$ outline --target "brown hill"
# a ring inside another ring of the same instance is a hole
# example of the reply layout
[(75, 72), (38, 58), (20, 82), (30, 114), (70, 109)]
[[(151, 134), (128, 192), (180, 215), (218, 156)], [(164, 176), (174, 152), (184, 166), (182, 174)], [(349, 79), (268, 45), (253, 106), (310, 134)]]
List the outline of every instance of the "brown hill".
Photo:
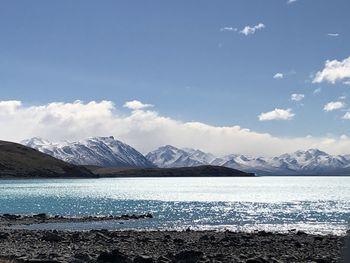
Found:
[(84, 167), (79, 167), (57, 159), (33, 149), (16, 143), (0, 141), (0, 179), (7, 178), (86, 178), (97, 177), (91, 171)]
[(97, 175), (101, 177), (243, 177), (256, 176), (252, 173), (247, 173), (237, 170), (225, 167), (219, 166), (214, 166), (207, 165), (203, 166), (192, 167), (172, 168), (146, 168), (142, 169), (134, 168), (115, 168), (105, 167), (107, 168), (89, 166), (88, 168), (92, 171)]

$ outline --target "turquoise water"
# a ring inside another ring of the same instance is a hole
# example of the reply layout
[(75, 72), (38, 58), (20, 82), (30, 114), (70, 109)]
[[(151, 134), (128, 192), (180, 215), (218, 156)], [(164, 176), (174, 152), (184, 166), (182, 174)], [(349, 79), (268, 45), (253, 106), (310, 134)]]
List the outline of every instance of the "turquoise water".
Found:
[[(55, 215), (79, 216), (88, 215), (115, 215), (151, 212), (154, 216), (153, 220), (128, 221), (123, 224), (119, 222), (105, 222), (70, 224), (55, 224), (41, 225), (40, 228), (72, 229), (106, 228), (115, 229), (183, 229), (189, 226), (195, 229), (213, 229), (220, 230), (225, 229), (250, 231), (260, 229), (286, 231), (293, 228), (315, 233), (329, 233), (342, 234), (347, 230), (350, 213), (350, 177), (257, 177), (255, 178), (136, 178), (45, 180), (0, 180), (0, 213), (30, 214), (43, 212)], [(35, 228), (39, 226), (29, 226)]]

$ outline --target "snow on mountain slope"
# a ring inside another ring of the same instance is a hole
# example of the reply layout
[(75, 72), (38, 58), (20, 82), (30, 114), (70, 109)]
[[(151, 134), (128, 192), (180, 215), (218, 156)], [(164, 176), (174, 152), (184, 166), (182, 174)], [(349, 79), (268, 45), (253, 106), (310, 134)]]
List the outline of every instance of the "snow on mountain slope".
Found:
[(188, 149), (179, 149), (169, 145), (161, 147), (156, 150), (149, 153), (146, 156), (147, 159), (159, 167), (165, 168), (178, 167), (191, 167), (210, 164), (209, 163), (216, 157), (198, 150)]
[(155, 166), (140, 153), (130, 146), (120, 141), (116, 140), (112, 137), (94, 137), (75, 142), (68, 142), (54, 143), (36, 137), (31, 139), (22, 141), (22, 144), (38, 150), (54, 157), (76, 165), (94, 165), (108, 167), (153, 167)]
[(304, 151), (297, 151), (293, 153), (270, 158), (260, 157), (253, 157), (242, 155), (233, 154), (221, 157), (215, 157), (214, 155), (197, 150), (185, 148), (186, 149), (179, 149), (169, 145), (160, 148), (146, 155), (148, 159), (160, 167), (169, 167), (196, 166), (206, 164), (223, 166), (248, 172), (252, 172), (263, 175), (273, 174), (276, 175), (288, 175), (311, 174), (350, 174), (350, 160), (349, 156), (333, 156), (321, 151), (317, 149), (311, 149)]
[(181, 167), (190, 167), (204, 165), (214, 165), (223, 166), (248, 172), (253, 172), (262, 175), (290, 175), (313, 174), (350, 174), (350, 155), (342, 155), (333, 156), (317, 149), (311, 149), (304, 151), (298, 151), (270, 158), (264, 157), (256, 157), (234, 154), (221, 157), (217, 157), (212, 154), (189, 148), (179, 149), (173, 146), (167, 145), (149, 153), (145, 157), (133, 148), (111, 137), (95, 137), (75, 142), (70, 142), (54, 143), (38, 138), (23, 141), (22, 144), (33, 148), (62, 160), (75, 164), (82, 165), (94, 165), (110, 167), (152, 167), (157, 166), (162, 168)]

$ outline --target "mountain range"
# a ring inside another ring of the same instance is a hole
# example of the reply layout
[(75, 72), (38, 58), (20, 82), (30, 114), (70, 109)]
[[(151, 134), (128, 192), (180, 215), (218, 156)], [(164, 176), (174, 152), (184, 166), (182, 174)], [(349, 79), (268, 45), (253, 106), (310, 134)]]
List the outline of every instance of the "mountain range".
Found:
[(21, 144), (30, 147), (69, 163), (77, 165), (92, 165), (104, 167), (134, 167), (138, 168), (149, 167), (156, 167), (139, 152), (130, 146), (122, 142), (117, 140), (112, 136), (108, 137), (93, 137), (75, 142), (63, 142), (55, 143), (36, 137), (21, 142)]
[(75, 142), (65, 142), (55, 143), (39, 138), (34, 138), (27, 140), (21, 142), (22, 144), (40, 151), (67, 162), (78, 165), (94, 165), (104, 167), (109, 167), (164, 168), (193, 167), (207, 165), (222, 166), (260, 175), (350, 175), (350, 155), (339, 155), (333, 156), (317, 149), (311, 149), (303, 151), (297, 151), (293, 153), (288, 153), (274, 157), (257, 157), (235, 154), (228, 155), (220, 157), (198, 150), (187, 148), (180, 149), (170, 145), (163, 146), (149, 153), (145, 156), (130, 146), (122, 142), (110, 137), (93, 137)]
[(339, 155), (335, 156), (326, 153), (317, 149), (311, 149), (304, 151), (297, 151), (293, 153), (285, 154), (275, 157), (253, 157), (244, 155), (234, 154), (221, 157), (216, 157), (212, 154), (203, 152), (198, 150), (188, 149), (179, 149), (172, 146), (168, 145), (151, 152), (146, 155), (147, 159), (154, 163), (159, 167), (177, 167), (186, 166), (211, 165), (223, 166), (248, 172), (252, 172), (261, 175), (329, 175), (336, 174), (341, 175), (346, 174), (350, 174), (350, 156), (347, 155), (343, 156)]

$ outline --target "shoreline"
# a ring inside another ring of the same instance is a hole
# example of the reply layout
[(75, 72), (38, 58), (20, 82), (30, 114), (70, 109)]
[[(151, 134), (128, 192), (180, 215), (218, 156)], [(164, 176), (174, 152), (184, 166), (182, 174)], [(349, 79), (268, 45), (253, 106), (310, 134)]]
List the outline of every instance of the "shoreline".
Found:
[(5, 214), (0, 215), (0, 231), (2, 227), (22, 226), (39, 224), (60, 223), (76, 223), (87, 222), (114, 221), (124, 221), (133, 220), (150, 219), (154, 217), (151, 213), (141, 214), (126, 214), (119, 216), (108, 215), (104, 216), (96, 216), (74, 217), (67, 217), (59, 215), (52, 216), (45, 213), (41, 213), (37, 214), (29, 215)]
[(4, 176), (0, 177), (0, 182), (12, 181), (33, 180), (33, 181), (40, 180), (80, 180), (103, 179), (143, 179), (147, 178), (152, 179), (158, 178), (156, 179), (162, 178), (166, 179), (167, 178), (179, 178), (183, 179), (190, 178), (255, 178), (274, 177), (278, 178), (280, 177), (284, 177), (288, 178), (293, 177), (350, 177), (350, 175), (262, 175), (256, 174), (253, 176), (214, 176), (216, 175), (208, 176), (146, 176), (148, 175), (142, 176), (118, 176), (105, 176), (83, 177), (10, 177)]
[(181, 231), (115, 231), (101, 230), (79, 231), (58, 231), (1, 229), (0, 234), (0, 257), (10, 259), (15, 263), (20, 262), (49, 262), (53, 263), (68, 262), (76, 263), (83, 262), (136, 262), (157, 262), (162, 263), (179, 262), (246, 262), (250, 263), (281, 262), (342, 262), (341, 257), (346, 237), (331, 235), (324, 236), (307, 234), (300, 231), (295, 231), (285, 234), (262, 231), (254, 233), (239, 232), (193, 231), (189, 230)]

